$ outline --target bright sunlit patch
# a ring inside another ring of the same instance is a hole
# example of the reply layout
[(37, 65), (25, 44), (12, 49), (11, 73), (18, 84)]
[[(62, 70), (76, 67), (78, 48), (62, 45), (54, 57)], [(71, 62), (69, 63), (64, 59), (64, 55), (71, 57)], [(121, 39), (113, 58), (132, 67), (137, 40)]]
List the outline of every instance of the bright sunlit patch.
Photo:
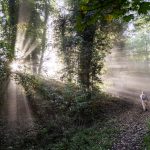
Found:
[(42, 68), (42, 75), (47, 76), (51, 78), (59, 80), (62, 75), (61, 72), (63, 69), (64, 68), (63, 63), (60, 58), (59, 54), (58, 49), (57, 47), (54, 47), (55, 41), (54, 23), (53, 23), (55, 19), (54, 16), (50, 16), (48, 19), (47, 27), (47, 31), (46, 35), (47, 39), (47, 43), (50, 43), (48, 47), (46, 49), (44, 53)]
[(66, 6), (65, 2), (67, 1), (63, 0), (56, 0), (56, 6), (60, 11), (61, 15), (65, 15), (69, 14), (69, 12), (66, 8)]
[(10, 65), (12, 73), (13, 72), (15, 72), (20, 70), (20, 66), (19, 62), (15, 61), (13, 61)]
[(61, 75), (61, 73), (60, 73), (63, 68), (63, 65), (60, 60), (58, 54), (57, 56), (57, 52), (51, 50), (49, 53), (48, 50), (45, 52), (45, 60), (43, 64), (44, 68), (43, 69), (43, 76), (45, 72), (49, 77), (56, 79), (59, 79)]
[[(27, 30), (29, 23), (31, 15), (30, 1), (24, 1), (20, 3), (19, 10), (17, 33), (15, 45), (15, 61), (10, 66), (12, 71), (14, 72), (19, 71), (27, 73), (38, 73), (42, 75), (51, 77), (52, 78), (58, 79), (62, 76), (62, 72), (63, 68), (64, 68), (63, 63), (60, 59), (60, 56), (58, 52), (58, 48), (54, 46), (56, 45), (55, 38), (55, 26), (54, 21), (56, 20), (56, 16), (52, 15), (49, 15), (46, 27), (46, 37), (47, 41), (46, 45), (47, 45), (43, 53), (42, 51), (40, 56), (39, 54), (34, 62), (34, 60), (31, 54), (38, 46), (39, 45), (38, 40), (35, 40), (29, 36), (27, 36)], [(57, 9), (58, 9), (60, 14), (64, 16), (68, 14), (68, 12), (66, 9), (66, 5), (65, 0), (58, 0), (56, 1)], [(23, 14), (26, 13), (26, 15)]]

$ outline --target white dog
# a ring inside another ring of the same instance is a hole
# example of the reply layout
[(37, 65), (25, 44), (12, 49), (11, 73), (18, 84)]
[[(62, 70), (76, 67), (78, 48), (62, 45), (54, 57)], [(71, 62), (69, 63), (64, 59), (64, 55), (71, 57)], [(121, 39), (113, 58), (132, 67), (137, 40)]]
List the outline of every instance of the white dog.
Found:
[(146, 94), (142, 91), (142, 95), (141, 93), (140, 97), (143, 109), (145, 112), (147, 110), (148, 102), (148, 98)]

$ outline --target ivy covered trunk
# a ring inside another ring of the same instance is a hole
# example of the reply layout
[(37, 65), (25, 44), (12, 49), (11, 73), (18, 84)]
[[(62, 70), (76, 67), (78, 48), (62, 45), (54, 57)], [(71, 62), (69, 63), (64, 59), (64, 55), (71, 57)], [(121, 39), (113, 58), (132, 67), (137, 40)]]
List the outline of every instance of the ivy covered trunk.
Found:
[(84, 32), (83, 30), (82, 35), (83, 41), (81, 46), (79, 62), (80, 67), (78, 68), (80, 68), (79, 73), (79, 78), (81, 86), (87, 91), (90, 91), (91, 85), (91, 65), (93, 49), (93, 45), (95, 34), (96, 27), (95, 25), (91, 25), (84, 29)]
[(17, 0), (9, 0), (8, 3), (8, 14), (9, 16), (7, 22), (7, 27), (8, 25), (7, 29), (8, 28), (6, 32), (7, 32), (8, 35), (7, 35), (9, 43), (9, 55), (8, 57), (10, 60), (13, 59), (15, 50), (15, 44), (14, 44), (16, 40), (17, 23), (18, 19), (18, 4), (19, 4)]

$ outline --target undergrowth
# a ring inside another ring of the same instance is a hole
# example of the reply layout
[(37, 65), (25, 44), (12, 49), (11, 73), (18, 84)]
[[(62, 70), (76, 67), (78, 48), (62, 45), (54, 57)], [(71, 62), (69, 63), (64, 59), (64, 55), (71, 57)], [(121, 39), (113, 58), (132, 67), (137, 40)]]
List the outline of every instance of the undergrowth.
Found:
[(2, 101), (4, 94), (4, 93), (6, 89), (7, 86), (10, 73), (8, 66), (8, 65), (2, 62), (0, 62), (0, 104), (4, 101)]
[(25, 89), (26, 93), (33, 108), (42, 123), (42, 128), (38, 132), (36, 139), (25, 139), (22, 147), (28, 147), (34, 144), (35, 149), (38, 148), (46, 150), (108, 150), (111, 146), (113, 142), (118, 131), (115, 119), (109, 119), (104, 116), (101, 109), (104, 103), (110, 103), (112, 99), (111, 97), (103, 93), (99, 94), (96, 90), (92, 95), (91, 100), (86, 100), (86, 93), (79, 88), (72, 84), (64, 84), (57, 82), (53, 80), (49, 81), (35, 76), (29, 75), (17, 74), (16, 79), (18, 83), (22, 84)]
[[(110, 124), (114, 124), (115, 122), (116, 121), (112, 120), (110, 121), (109, 121), (104, 124), (101, 124), (97, 123), (94, 127), (94, 125), (88, 128), (72, 128), (68, 130), (63, 133), (63, 137), (55, 143), (50, 143), (44, 147), (46, 148), (44, 149), (57, 150), (96, 150), (107, 150), (111, 147), (112, 143), (114, 140), (117, 132), (118, 132), (117, 128), (110, 126)], [(45, 134), (48, 134), (48, 132), (45, 132), (44, 135), (45, 137)]]

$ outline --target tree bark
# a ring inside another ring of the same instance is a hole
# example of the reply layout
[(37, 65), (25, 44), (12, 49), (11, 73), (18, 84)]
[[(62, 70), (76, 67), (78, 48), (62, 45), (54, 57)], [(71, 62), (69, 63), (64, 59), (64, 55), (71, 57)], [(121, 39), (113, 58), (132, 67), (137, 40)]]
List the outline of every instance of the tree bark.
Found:
[(85, 91), (89, 91), (91, 86), (91, 65), (93, 49), (94, 36), (95, 36), (96, 25), (90, 25), (92, 26), (88, 26), (82, 33), (83, 40), (80, 53), (80, 65), (79, 78), (81, 86), (87, 90)]
[(42, 41), (42, 45), (41, 54), (39, 66), (38, 70), (38, 74), (41, 74), (42, 67), (43, 63), (44, 54), (46, 42), (46, 29), (47, 31), (46, 26), (47, 24), (49, 11), (48, 10), (48, 5), (47, 0), (45, 0), (45, 13), (44, 24), (45, 26), (43, 32)]
[(19, 1), (15, 0), (10, 0), (8, 1), (9, 5), (9, 36), (8, 38), (10, 43), (11, 53), (11, 59), (12, 59), (14, 58), (15, 48), (16, 34), (17, 28), (16, 24), (17, 26), (18, 16), (18, 4), (17, 2)]

